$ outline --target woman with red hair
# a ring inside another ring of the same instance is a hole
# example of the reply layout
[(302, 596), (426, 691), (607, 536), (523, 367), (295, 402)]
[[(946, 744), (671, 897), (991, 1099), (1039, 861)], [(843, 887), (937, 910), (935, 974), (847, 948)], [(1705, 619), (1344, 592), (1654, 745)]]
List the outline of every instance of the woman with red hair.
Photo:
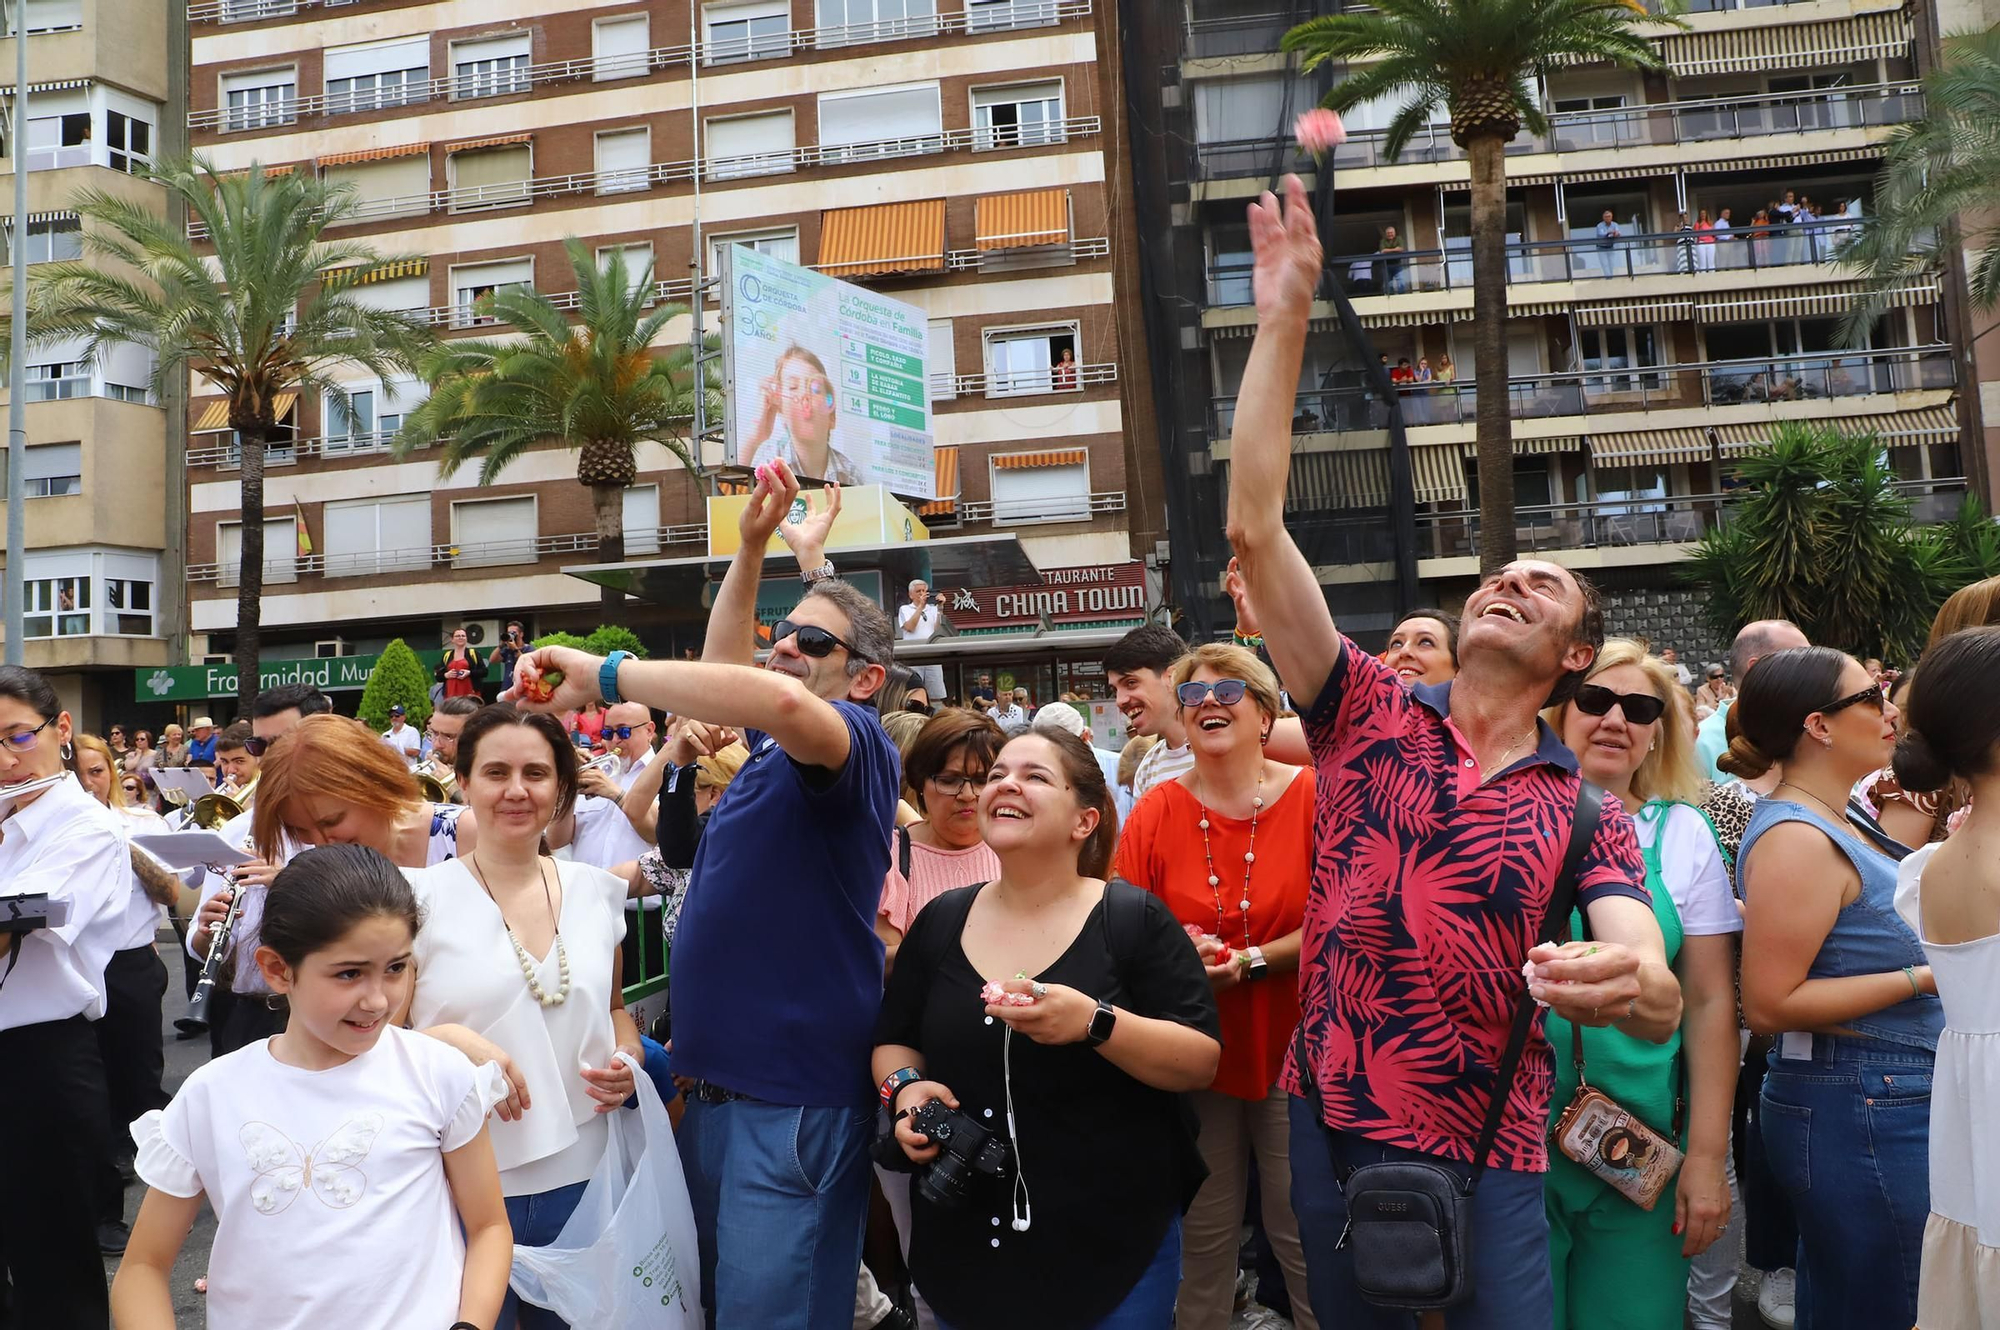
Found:
[(254, 849), (261, 859), (278, 865), (300, 849), (334, 843), (360, 844), (373, 848), (403, 868), (423, 868), (454, 858), (472, 849), (476, 832), (473, 814), (461, 806), (424, 801), (414, 775), (370, 728), (351, 718), (325, 714), (306, 717), (271, 747), (262, 760), (253, 816)]

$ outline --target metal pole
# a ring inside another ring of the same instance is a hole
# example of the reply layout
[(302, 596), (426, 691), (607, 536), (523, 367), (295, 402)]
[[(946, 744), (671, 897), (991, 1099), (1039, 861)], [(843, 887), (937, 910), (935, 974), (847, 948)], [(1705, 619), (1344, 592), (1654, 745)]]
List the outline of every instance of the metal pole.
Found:
[(704, 273), (701, 215), (701, 181), (705, 165), (703, 155), (703, 129), (700, 110), (699, 73), (703, 52), (703, 36), (695, 0), (689, 0), (691, 129), (693, 152), (691, 243), (691, 335), (690, 364), (694, 395), (694, 423), (690, 451), (696, 463), (695, 481), (706, 490), (709, 479), (705, 454), (710, 426), (706, 399), (704, 303), (706, 295)]
[(10, 665), (22, 664), (24, 640), (25, 473), (27, 438), (25, 415), (27, 332), (27, 222), (28, 216), (26, 114), (28, 98), (26, 0), (14, 0), (15, 86), (10, 128), (14, 191), (12, 246), (12, 310), (9, 419), (9, 449), (7, 461), (7, 530), (4, 597), (4, 662)]

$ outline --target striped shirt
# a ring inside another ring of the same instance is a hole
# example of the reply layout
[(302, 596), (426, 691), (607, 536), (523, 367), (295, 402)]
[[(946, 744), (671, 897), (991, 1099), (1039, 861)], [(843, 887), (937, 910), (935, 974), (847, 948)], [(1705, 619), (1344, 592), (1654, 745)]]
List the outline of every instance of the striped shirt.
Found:
[(1144, 754), (1135, 768), (1132, 790), (1132, 798), (1134, 805), (1156, 786), (1176, 779), (1193, 768), (1194, 762), (1191, 745), (1185, 742), (1177, 748), (1170, 747), (1163, 738)]

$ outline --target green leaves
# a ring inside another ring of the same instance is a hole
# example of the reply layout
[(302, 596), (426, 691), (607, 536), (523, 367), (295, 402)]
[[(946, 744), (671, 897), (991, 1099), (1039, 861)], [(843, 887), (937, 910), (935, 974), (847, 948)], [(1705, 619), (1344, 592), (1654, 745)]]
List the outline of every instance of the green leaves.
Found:
[(366, 682), (357, 711), (358, 718), (380, 732), (389, 728), (391, 706), (399, 703), (406, 708), (406, 723), (421, 733), (432, 711), (429, 692), (434, 680), (434, 674), (403, 639), (397, 637), (386, 646)]

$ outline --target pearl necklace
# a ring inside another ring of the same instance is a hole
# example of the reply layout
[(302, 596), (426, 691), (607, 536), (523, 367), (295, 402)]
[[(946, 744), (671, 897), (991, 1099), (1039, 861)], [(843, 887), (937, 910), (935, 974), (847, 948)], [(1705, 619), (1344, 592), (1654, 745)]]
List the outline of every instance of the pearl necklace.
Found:
[[(1244, 873), (1242, 895), (1239, 904), (1243, 922), (1245, 947), (1252, 945), (1248, 915), (1251, 906), (1250, 889), (1256, 833), (1263, 802), (1261, 791), (1264, 784), (1264, 776), (1261, 769), (1257, 779), (1257, 793), (1253, 796), (1249, 847), (1244, 854)], [(1197, 772), (1195, 796), (1202, 813), (1198, 825), (1202, 832), (1208, 881), (1214, 901), (1217, 921), (1216, 936), (1220, 937), (1224, 923), (1224, 908), (1219, 889), (1220, 881), (1213, 860), (1209, 834), (1210, 826), (1209, 812), (1200, 793), (1200, 776)]]
[[(541, 985), (536, 964), (501, 911), (502, 922), (531, 994), (543, 1008), (563, 1005), (572, 987), (570, 967), (548, 881), (546, 866), (538, 857), (538, 867), (554, 929), (554, 937), (559, 976), (559, 987), (552, 995)], [(487, 881), (487, 875), (474, 850), (471, 856), (480, 884), (499, 909), (498, 904)]]

